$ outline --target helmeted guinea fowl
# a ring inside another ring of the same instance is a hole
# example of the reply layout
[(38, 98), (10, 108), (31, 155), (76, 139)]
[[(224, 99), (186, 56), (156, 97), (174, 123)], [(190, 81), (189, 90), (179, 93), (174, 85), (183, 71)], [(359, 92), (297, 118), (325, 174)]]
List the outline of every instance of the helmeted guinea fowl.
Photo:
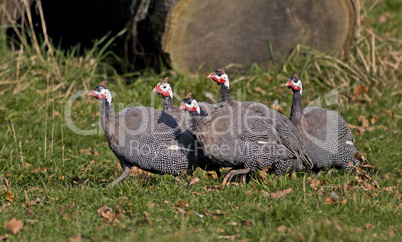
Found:
[[(219, 170), (220, 166), (213, 164), (208, 158), (204, 156), (203, 151), (199, 146), (195, 137), (190, 131), (191, 125), (191, 118), (188, 113), (178, 109), (178, 107), (173, 107), (173, 91), (168, 81), (168, 77), (163, 80), (163, 81), (158, 83), (154, 88), (152, 92), (156, 93), (162, 96), (163, 104), (163, 110), (172, 116), (186, 131), (189, 136), (193, 137), (192, 142), (189, 149), (195, 151), (195, 155), (197, 159), (197, 165), (202, 169), (208, 171), (215, 171), (219, 179), (221, 174)], [(208, 104), (204, 104), (210, 111)]]
[(304, 150), (302, 141), (298, 131), (294, 124), (285, 116), (277, 111), (270, 108), (264, 104), (256, 102), (252, 102), (248, 101), (244, 102), (240, 102), (233, 99), (230, 95), (230, 83), (228, 75), (225, 72), (226, 67), (223, 67), (209, 74), (208, 77), (220, 85), (221, 89), (220, 91), (222, 99), (222, 107), (231, 107), (240, 109), (245, 110), (251, 110), (269, 119), (270, 121), (270, 125), (274, 127), (278, 134), (280, 138), (282, 143), (289, 149), (298, 154), (302, 159), (298, 160), (303, 162), (300, 166), (301, 168), (303, 165), (305, 170), (310, 170), (313, 166), (312, 162)]
[(114, 186), (129, 174), (130, 168), (134, 165), (142, 169), (153, 173), (162, 174), (169, 174), (175, 176), (183, 174), (191, 174), (193, 168), (197, 167), (197, 162), (194, 156), (194, 152), (188, 151), (188, 145), (193, 138), (186, 130), (179, 126), (177, 122), (172, 116), (161, 110), (143, 106), (127, 108), (115, 114), (112, 108), (112, 96), (109, 90), (105, 85), (106, 82), (101, 82), (97, 87), (86, 94), (100, 100), (102, 110), (100, 113), (101, 121), (109, 146), (119, 160), (123, 170), (122, 174), (114, 181), (108, 187)]
[(349, 162), (355, 166), (360, 166), (360, 159), (367, 162), (354, 145), (354, 140), (353, 135), (344, 118), (338, 112), (318, 107), (308, 107), (303, 109), (301, 101), (302, 97), (302, 83), (296, 73), (286, 81), (286, 85), (294, 92), (290, 116), (290, 120), (295, 124), (302, 138), (304, 148), (314, 164), (314, 169), (318, 170), (334, 166), (340, 169), (350, 169)]
[(278, 175), (281, 175), (288, 171), (302, 169), (304, 168), (302, 160), (306, 158), (285, 146), (278, 134), (278, 130), (272, 124), (270, 119), (259, 114), (250, 109), (245, 110), (229, 107), (224, 107), (208, 116), (204, 112), (199, 106), (196, 100), (192, 98), (190, 93), (182, 101), (180, 108), (189, 111), (193, 118), (193, 131), (197, 138), (201, 142), (205, 155), (210, 158), (218, 165), (234, 168), (224, 176), (223, 185), (231, 180), (233, 176), (243, 174), (243, 182), (246, 174), (269, 167)]

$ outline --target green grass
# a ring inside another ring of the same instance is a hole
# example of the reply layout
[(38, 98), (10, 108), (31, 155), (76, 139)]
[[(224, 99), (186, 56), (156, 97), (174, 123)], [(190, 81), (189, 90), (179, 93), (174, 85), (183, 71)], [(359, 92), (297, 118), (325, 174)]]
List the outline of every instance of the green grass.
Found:
[[(84, 240), (159, 240), (168, 241), (231, 240), (309, 240), (313, 241), (334, 240), (356, 241), (401, 240), (401, 194), (402, 171), (400, 159), (402, 101), (401, 68), (386, 63), (397, 63), (395, 57), (401, 57), (400, 44), (400, 30), (387, 38), (375, 41), (376, 71), (371, 64), (371, 34), (362, 30), (349, 56), (343, 61), (301, 46), (294, 52), (287, 62), (268, 71), (254, 64), (246, 74), (230, 74), (233, 95), (236, 99), (257, 101), (270, 105), (277, 99), (285, 115), (289, 116), (292, 94), (283, 84), (295, 70), (300, 73), (304, 88), (303, 105), (320, 98), (325, 107), (325, 94), (337, 87), (339, 92), (339, 103), (327, 107), (339, 111), (350, 124), (360, 126), (359, 116), (363, 115), (369, 122), (369, 129), (360, 134), (353, 128), (357, 146), (378, 170), (369, 174), (381, 187), (366, 191), (356, 180), (356, 175), (338, 171), (329, 174), (324, 172), (320, 177), (310, 172), (299, 172), (294, 176), (277, 177), (260, 173), (254, 174), (246, 186), (231, 185), (221, 190), (219, 181), (198, 169), (194, 175), (201, 180), (187, 189), (184, 184), (176, 184), (171, 176), (150, 175), (135, 169), (133, 174), (112, 190), (106, 190), (105, 186), (120, 173), (120, 167), (103, 134), (85, 136), (74, 133), (67, 125), (64, 111), (70, 97), (79, 91), (95, 87), (99, 81), (107, 79), (110, 89), (116, 93), (114, 100), (116, 112), (124, 107), (141, 105), (161, 107), (160, 99), (150, 94), (155, 84), (168, 75), (175, 91), (180, 97), (191, 91), (197, 100), (207, 100), (205, 93), (210, 92), (219, 98), (219, 87), (202, 75), (184, 76), (167, 69), (158, 75), (153, 72), (118, 74), (106, 63), (110, 55), (104, 48), (108, 43), (100, 41), (82, 57), (77, 57), (73, 50), (66, 52), (54, 48), (54, 55), (41, 48), (42, 61), (33, 47), (25, 44), (22, 52), (14, 52), (2, 42), (0, 67), (0, 174), (2, 183), (0, 187), (0, 237), (9, 234), (9, 240), (63, 240), (80, 238)], [(380, 1), (369, 12), (370, 2), (361, 2), (364, 30), (372, 27), (379, 39), (401, 26), (397, 1)], [(71, 117), (75, 125), (82, 129), (99, 129), (98, 102), (91, 97), (78, 97), (73, 103)], [(23, 221), (24, 226), (16, 236), (6, 229), (5, 222), (13, 218)], [(110, 222), (97, 213), (98, 209), (105, 205), (113, 209)], [(388, 21), (398, 24), (380, 24), (375, 20), (387, 11), (391, 13)], [(357, 96), (353, 92), (357, 84), (366, 86), (369, 92)], [(292, 188), (288, 195), (276, 199), (268, 194)], [(318, 191), (311, 186), (308, 178), (321, 180), (322, 187)], [(334, 191), (339, 198), (334, 202), (328, 201)]]

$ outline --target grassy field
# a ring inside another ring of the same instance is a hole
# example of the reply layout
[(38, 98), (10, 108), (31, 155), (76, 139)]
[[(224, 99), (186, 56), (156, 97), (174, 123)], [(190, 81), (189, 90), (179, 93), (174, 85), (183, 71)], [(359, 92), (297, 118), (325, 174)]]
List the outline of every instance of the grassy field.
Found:
[[(281, 177), (268, 174), (264, 171), (253, 174), (247, 185), (232, 184), (222, 190), (213, 174), (197, 170), (195, 175), (200, 181), (187, 188), (182, 184), (176, 184), (172, 177), (150, 174), (134, 168), (130, 177), (109, 191), (104, 187), (122, 172), (117, 159), (109, 148), (105, 137), (100, 130), (98, 101), (76, 93), (94, 88), (100, 80), (108, 80), (108, 87), (117, 94), (114, 98), (116, 112), (128, 106), (146, 105), (161, 108), (161, 100), (150, 93), (154, 85), (168, 75), (175, 91), (180, 97), (191, 91), (198, 100), (211, 101), (204, 95), (209, 92), (219, 98), (219, 87), (203, 76), (183, 76), (167, 69), (158, 74), (149, 71), (120, 75), (107, 63), (112, 54), (106, 51), (107, 40), (100, 40), (82, 56), (76, 56), (77, 48), (66, 52), (49, 45), (37, 43), (27, 44), (21, 40), (1, 39), (0, 82), (0, 239), (19, 240), (144, 240), (185, 241), (247, 240), (372, 241), (383, 240), (402, 241), (401, 198), (402, 169), (401, 164), (402, 91), (401, 78), (401, 1), (358, 1), (360, 7), (359, 22), (353, 47), (348, 57), (341, 60), (302, 46), (296, 48), (285, 64), (266, 71), (255, 64), (246, 74), (230, 74), (234, 98), (265, 103), (270, 106), (276, 102), (285, 115), (289, 115), (292, 92), (283, 86), (288, 77), (297, 70), (303, 82), (303, 105), (320, 101), (322, 106), (338, 110), (351, 125), (357, 147), (377, 169), (367, 169), (354, 173), (335, 171), (331, 174), (324, 172), (319, 176), (311, 172), (300, 172)], [(325, 94), (337, 90), (339, 103), (325, 103)], [(70, 128), (71, 124), (82, 130), (96, 130), (96, 135), (78, 135)], [(64, 112), (70, 103), (72, 112)]]

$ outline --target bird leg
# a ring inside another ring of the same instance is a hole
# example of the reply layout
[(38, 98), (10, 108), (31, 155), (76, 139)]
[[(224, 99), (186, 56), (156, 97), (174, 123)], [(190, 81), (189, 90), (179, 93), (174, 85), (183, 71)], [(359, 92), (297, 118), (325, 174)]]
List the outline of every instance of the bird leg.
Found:
[(246, 169), (232, 170), (231, 170), (225, 174), (222, 184), (223, 188), (226, 184), (226, 183), (230, 183), (231, 179), (235, 176), (240, 174), (244, 176), (243, 181), (245, 180), (245, 175), (251, 172), (251, 168), (244, 168)]
[(130, 171), (130, 167), (128, 166), (122, 166), (123, 170), (123, 171), (120, 176), (107, 186), (108, 190), (109, 189), (113, 187), (116, 185), (122, 180), (129, 175)]

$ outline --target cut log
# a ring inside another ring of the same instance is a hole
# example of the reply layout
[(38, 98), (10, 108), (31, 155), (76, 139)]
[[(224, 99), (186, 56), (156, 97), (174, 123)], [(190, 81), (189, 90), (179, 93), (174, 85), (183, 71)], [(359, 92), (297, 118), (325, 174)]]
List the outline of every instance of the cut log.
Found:
[[(253, 63), (258, 63), (266, 67), (274, 60), (279, 62), (285, 59), (297, 44), (307, 45), (332, 55), (341, 56), (348, 52), (353, 38), (355, 22), (355, 13), (353, 0), (248, 0), (179, 0), (170, 7), (162, 39), (162, 51), (168, 54), (173, 68), (180, 72), (189, 73), (198, 71), (203, 72), (232, 63), (241, 65), (246, 67)], [(270, 55), (270, 47), (274, 56)]]

